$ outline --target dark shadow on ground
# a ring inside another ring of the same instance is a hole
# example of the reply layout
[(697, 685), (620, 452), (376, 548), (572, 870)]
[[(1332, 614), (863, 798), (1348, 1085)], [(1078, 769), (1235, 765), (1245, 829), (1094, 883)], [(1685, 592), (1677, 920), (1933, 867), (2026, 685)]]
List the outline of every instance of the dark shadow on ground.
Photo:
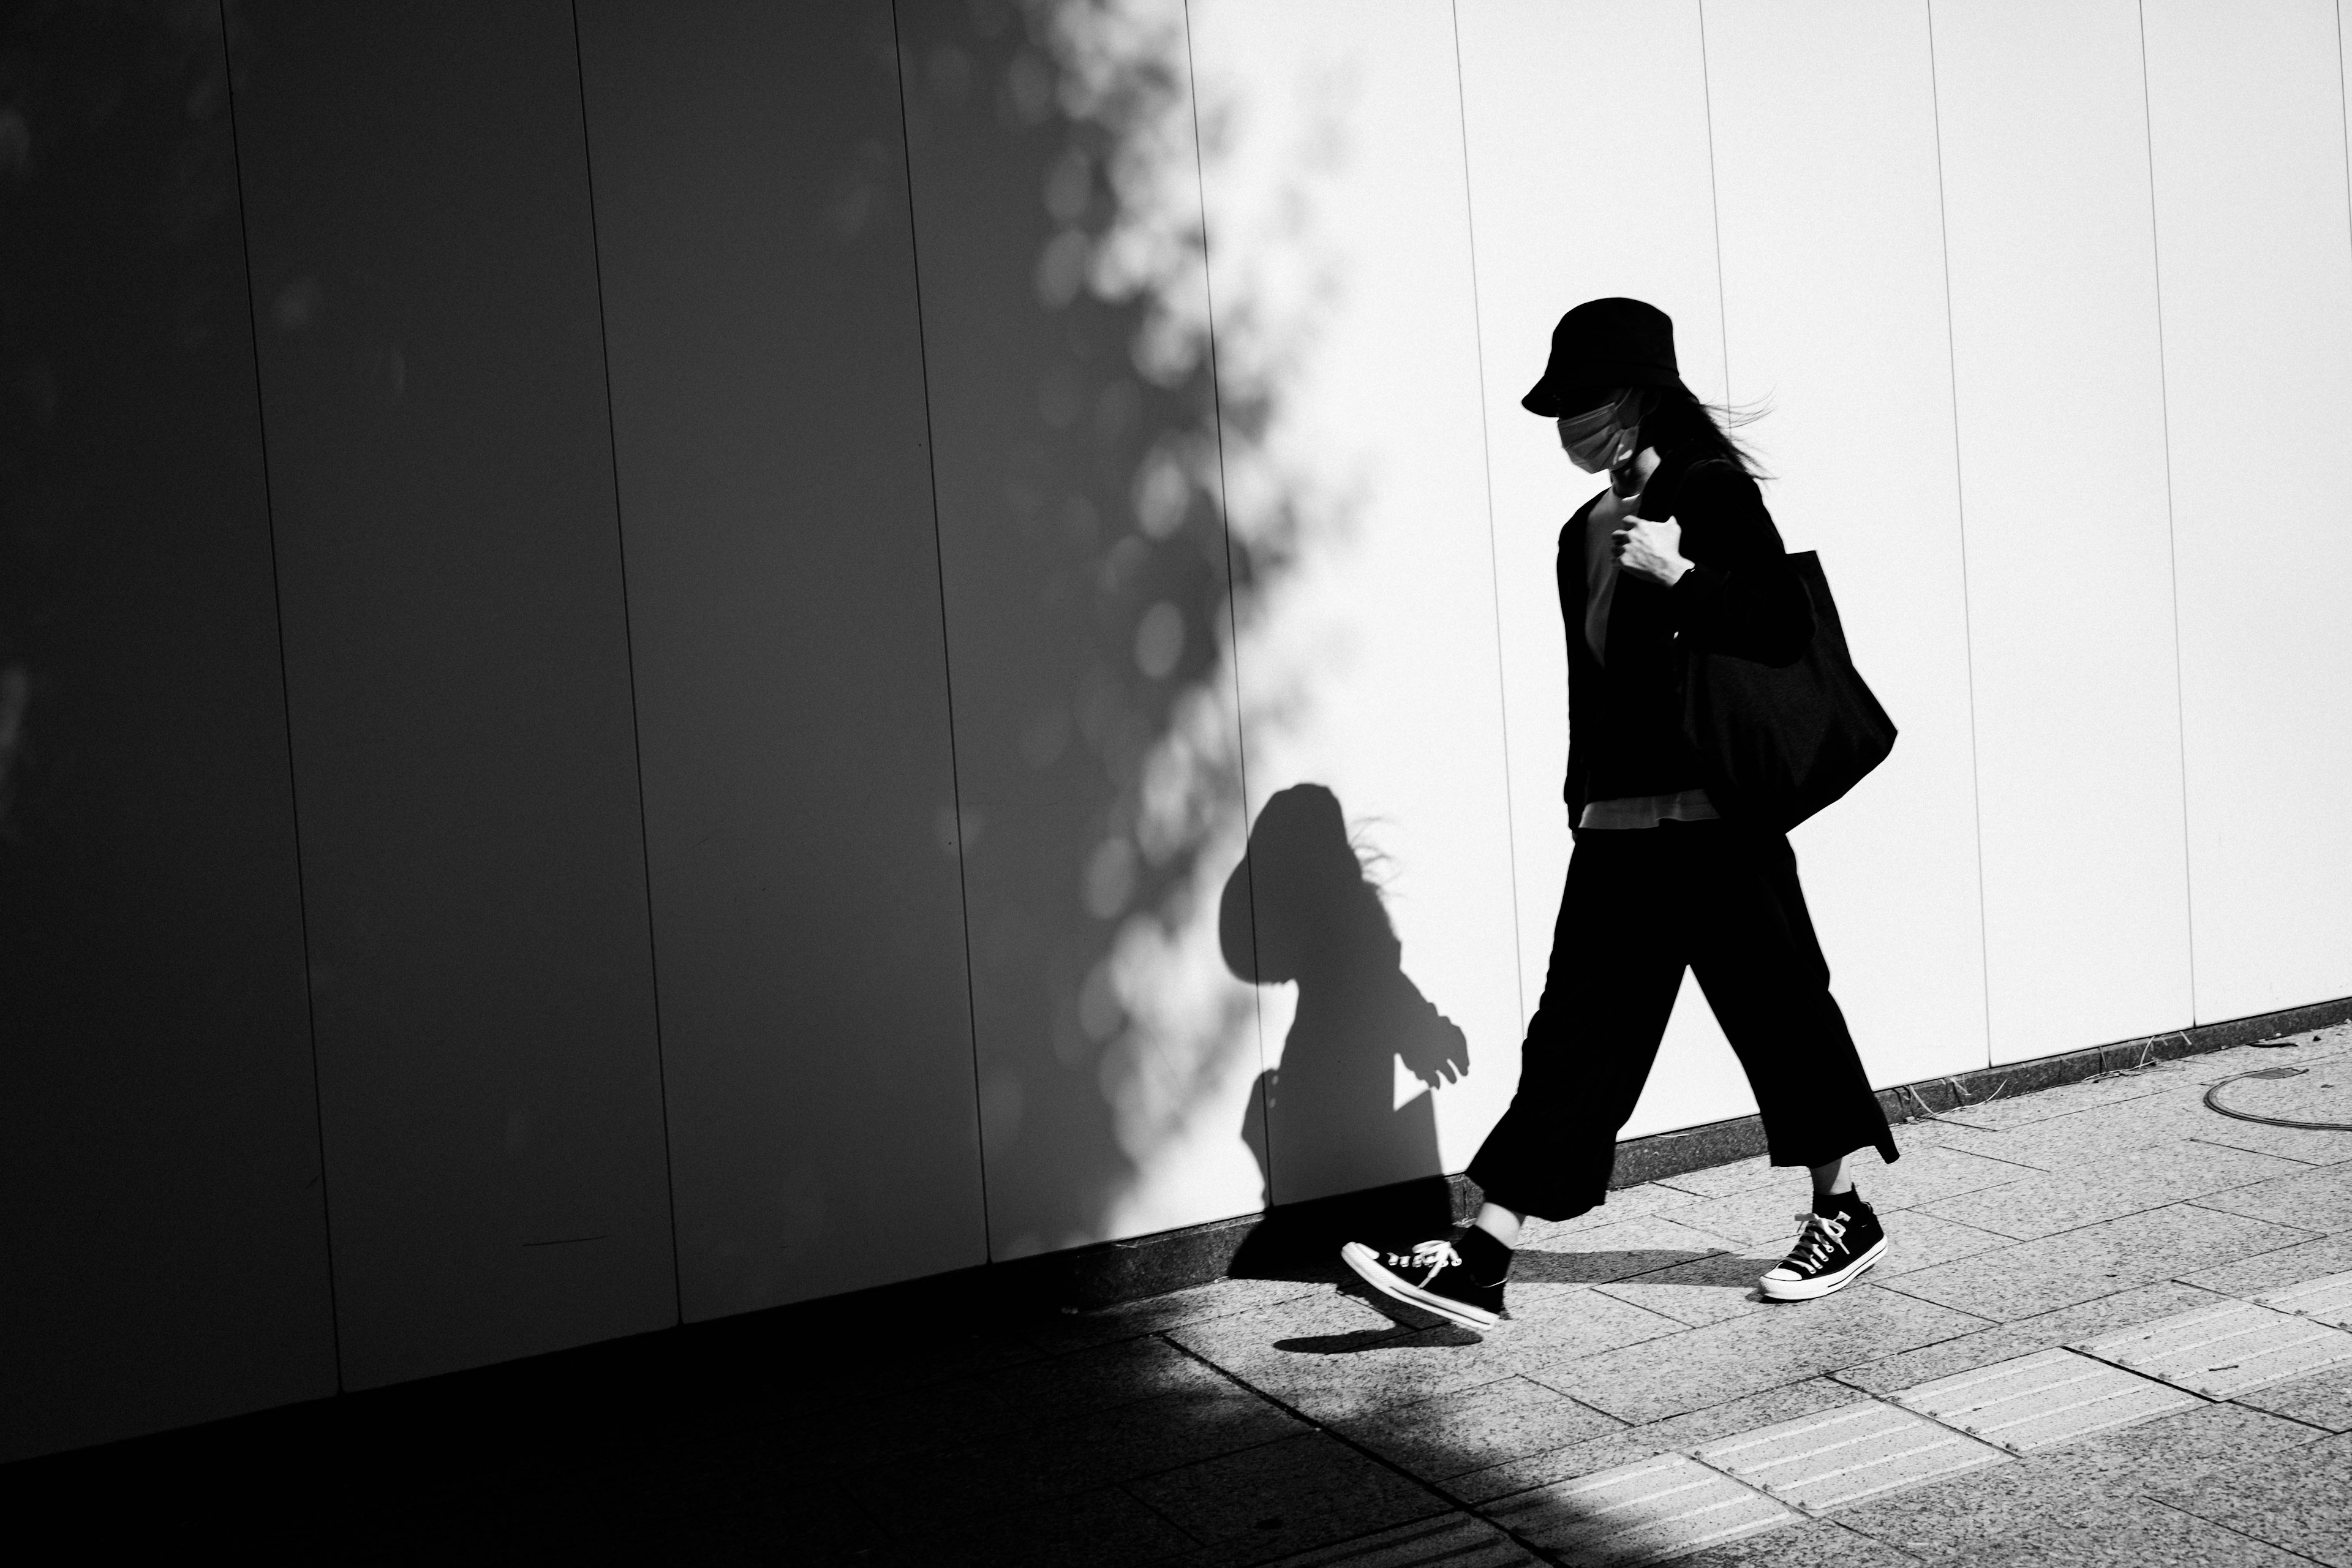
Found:
[[(1382, 1351), (1476, 1350), (1484, 1337), (1399, 1310), (1391, 1324), (1333, 1319), (1328, 1294), (1306, 1285), (1238, 1283), (1076, 1314), (1023, 1294), (1018, 1265), (782, 1308), (0, 1468), (0, 1504), (21, 1535), (75, 1542), (79, 1553), (234, 1539), (248, 1556), (330, 1563), (442, 1560), (914, 1564), (1265, 1563), (1418, 1521), (1463, 1520), (1443, 1479), (1514, 1457), (1475, 1422), (1382, 1415), (1379, 1426), (1410, 1427), (1410, 1451), (1393, 1455), (1360, 1420), (1310, 1420), (1285, 1399), (1294, 1366), (1317, 1364), (1380, 1390)], [(1578, 1253), (1546, 1250), (1545, 1278), (1628, 1278), (1714, 1260), (1756, 1273), (1762, 1260), (1673, 1251)], [(1563, 1500), (1540, 1518), (1548, 1533), (1573, 1517)]]

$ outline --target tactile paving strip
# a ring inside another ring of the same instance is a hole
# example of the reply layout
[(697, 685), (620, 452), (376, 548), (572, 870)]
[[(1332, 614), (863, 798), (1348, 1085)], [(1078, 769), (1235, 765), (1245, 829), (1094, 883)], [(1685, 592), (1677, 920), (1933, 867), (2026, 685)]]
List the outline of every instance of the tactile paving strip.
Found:
[(1543, 1548), (1587, 1568), (1622, 1568), (1659, 1562), (1801, 1520), (1802, 1516), (1770, 1497), (1676, 1453), (1629, 1464), (1549, 1487), (1488, 1510), (1491, 1518)]
[(2352, 1271), (2276, 1289), (2252, 1299), (2261, 1306), (2352, 1330)]
[(2319, 1321), (2246, 1301), (2178, 1315), (2074, 1346), (2083, 1352), (2215, 1399), (2226, 1399), (2265, 1384), (2309, 1374), (2352, 1360), (2352, 1334)]
[(1890, 1395), (1897, 1403), (2016, 1453), (2027, 1453), (2199, 1405), (2196, 1396), (2061, 1348), (2034, 1353), (1904, 1390)]
[(1738, 1436), (1694, 1450), (1699, 1458), (1802, 1509), (1823, 1510), (2011, 1459), (2011, 1455), (1912, 1412), (1874, 1400), (1838, 1408)]

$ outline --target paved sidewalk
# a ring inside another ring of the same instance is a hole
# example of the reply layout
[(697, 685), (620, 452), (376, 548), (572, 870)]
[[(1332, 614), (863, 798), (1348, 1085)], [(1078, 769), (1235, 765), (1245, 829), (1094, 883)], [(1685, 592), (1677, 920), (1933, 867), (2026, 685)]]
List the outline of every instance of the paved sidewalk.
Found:
[[(1804, 1178), (1750, 1161), (1619, 1192), (1595, 1215), (1533, 1229), (1520, 1250), (1508, 1323), (1488, 1335), (1396, 1321), (1346, 1279), (1233, 1280), (1099, 1314), (990, 1326), (888, 1369), (901, 1393), (850, 1399), (762, 1459), (797, 1478), (768, 1518), (821, 1519), (803, 1560), (915, 1563), (1451, 1565), (1681, 1560), (1691, 1564), (2102, 1563), (2352, 1564), (2352, 1334), (2285, 1307), (2240, 1307), (2279, 1288), (2352, 1271), (2352, 1132), (2299, 1131), (2229, 1119), (2201, 1103), (2210, 1084), (2255, 1068), (2302, 1066), (2300, 1078), (2232, 1083), (2231, 1105), (2294, 1120), (2352, 1121), (2352, 1028), (2336, 1027), (2282, 1048), (2243, 1047), (1974, 1107), (1898, 1129), (1904, 1158), (1857, 1178), (1887, 1221), (1892, 1250), (1864, 1283), (1812, 1304), (1766, 1304), (1752, 1284), (1794, 1237)], [(2137, 1329), (2189, 1314), (2172, 1365)], [(2351, 1323), (2351, 1289), (2320, 1306)]]
[(952, 1291), (917, 1289), (813, 1304), (271, 1412), (0, 1470), (0, 1501), (25, 1536), (77, 1542), (77, 1556), (227, 1542), (267, 1561), (680, 1563), (1465, 1568), (1677, 1560), (1699, 1568), (1913, 1563), (2352, 1564), (2352, 1288), (2288, 1289), (2352, 1273), (2352, 1135), (2233, 1121), (2201, 1103), (2208, 1086), (2252, 1070), (2301, 1066), (2300, 1076), (2230, 1083), (2233, 1108), (2303, 1121), (2352, 1121), (2352, 1026), (1985, 1103), (1898, 1129), (1903, 1159), (1857, 1177), (1889, 1228), (1891, 1253), (1861, 1284), (1815, 1303), (1765, 1304), (1753, 1282), (1793, 1240), (1805, 1179), (1751, 1161), (1628, 1189), (1578, 1222), (1535, 1227), (1519, 1254), (1509, 1321), (1487, 1336), (1390, 1317), (1329, 1256), (1286, 1279), (1236, 1279), (1091, 1315), (950, 1306)]

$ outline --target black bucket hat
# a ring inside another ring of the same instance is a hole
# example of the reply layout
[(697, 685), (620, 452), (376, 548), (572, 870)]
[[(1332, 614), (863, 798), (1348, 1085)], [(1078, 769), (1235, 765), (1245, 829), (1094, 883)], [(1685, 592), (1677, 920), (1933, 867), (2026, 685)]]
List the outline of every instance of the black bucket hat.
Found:
[(1670, 317), (1639, 300), (1612, 297), (1586, 301), (1566, 312), (1553, 330), (1549, 357), (1542, 377), (1521, 402), (1529, 412), (1552, 419), (1597, 405), (1610, 391), (1629, 386), (1672, 386), (1680, 384)]

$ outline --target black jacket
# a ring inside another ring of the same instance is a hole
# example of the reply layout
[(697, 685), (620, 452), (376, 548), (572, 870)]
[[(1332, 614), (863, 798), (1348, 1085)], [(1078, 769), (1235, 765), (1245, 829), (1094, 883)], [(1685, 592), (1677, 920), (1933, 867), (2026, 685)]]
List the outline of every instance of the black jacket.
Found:
[(1682, 526), (1681, 552), (1695, 566), (1670, 589), (1626, 573), (1619, 577), (1605, 634), (1606, 664), (1594, 658), (1583, 637), (1586, 595), (1584, 538), (1587, 519), (1600, 495), (1579, 509), (1561, 531), (1556, 571), (1569, 656), (1570, 743), (1564, 795), (1573, 824), (1590, 801), (1673, 793), (1704, 785), (1699, 762), (1682, 733), (1676, 636), (1692, 647), (1785, 667), (1801, 658), (1812, 637), (1812, 607), (1752, 479), (1736, 464), (1685, 447), (1663, 457), (1644, 490), (1640, 515), (1675, 518)]

